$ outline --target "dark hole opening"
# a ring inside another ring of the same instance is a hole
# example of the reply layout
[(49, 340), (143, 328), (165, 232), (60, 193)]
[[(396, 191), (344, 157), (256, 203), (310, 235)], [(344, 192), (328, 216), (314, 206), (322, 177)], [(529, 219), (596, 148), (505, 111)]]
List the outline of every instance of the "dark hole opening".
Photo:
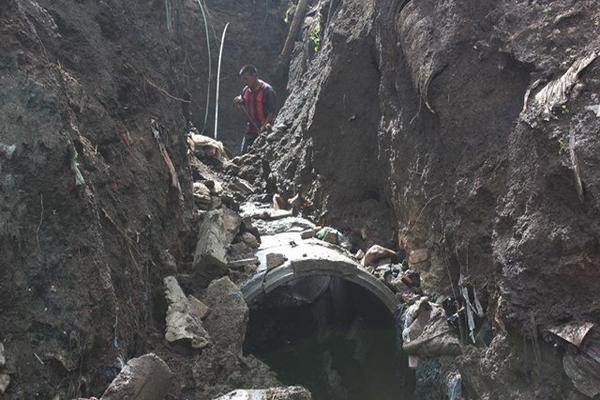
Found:
[(268, 364), (278, 375), (281, 382), (287, 385), (302, 385), (311, 391), (315, 400), (406, 400), (411, 399), (410, 388), (414, 388), (414, 378), (406, 368), (406, 359), (397, 352), (393, 315), (377, 297), (366, 289), (355, 284), (338, 278), (320, 276), (303, 278), (281, 287), (266, 295), (251, 307), (250, 319), (244, 350), (258, 357)]

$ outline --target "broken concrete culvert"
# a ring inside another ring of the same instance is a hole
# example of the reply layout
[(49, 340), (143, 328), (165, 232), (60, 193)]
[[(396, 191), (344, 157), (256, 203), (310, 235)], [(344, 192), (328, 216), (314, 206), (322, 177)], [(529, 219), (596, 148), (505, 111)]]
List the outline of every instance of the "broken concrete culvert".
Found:
[[(214, 399), (231, 394), (250, 397), (296, 393), (272, 388), (302, 385), (317, 399), (408, 398), (534, 399), (538, 398), (582, 400), (598, 397), (599, 252), (599, 68), (598, 10), (595, 1), (479, 1), (309, 0), (281, 59), (297, 1), (256, 2), (223, 0), (140, 2), (68, 2), (5, 0), (0, 6), (0, 353), (0, 398), (100, 398), (138, 359), (154, 353), (174, 375), (164, 387), (166, 399)], [(254, 63), (278, 92), (281, 106), (274, 133), (259, 139), (250, 154), (228, 160), (241, 140), (244, 118), (229, 101), (241, 91), (237, 73), (246, 63)], [(216, 74), (221, 35), (227, 21), (230, 25), (223, 46), (218, 141), (205, 135), (214, 128)], [(317, 227), (343, 234), (348, 248), (319, 242)], [(269, 208), (275, 194), (284, 199), (305, 198), (307, 203), (288, 211)], [(376, 244), (389, 256), (372, 262), (362, 258)], [(416, 301), (425, 308), (409, 319), (406, 313)], [(247, 212), (249, 202), (259, 202), (260, 215)], [(404, 344), (403, 330), (421, 334)]]

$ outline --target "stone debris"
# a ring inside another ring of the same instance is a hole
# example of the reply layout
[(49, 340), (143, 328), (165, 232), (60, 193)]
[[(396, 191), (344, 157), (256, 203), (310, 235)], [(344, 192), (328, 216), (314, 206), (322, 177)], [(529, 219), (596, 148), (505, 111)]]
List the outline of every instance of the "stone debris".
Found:
[(570, 343), (579, 349), (581, 349), (582, 344), (586, 337), (594, 327), (594, 324), (590, 322), (572, 322), (555, 327), (551, 327), (548, 331), (553, 334), (562, 339)]
[(0, 394), (4, 394), (6, 391), (10, 383), (10, 376), (9, 374), (0, 372)]
[(204, 301), (211, 310), (204, 322), (207, 330), (214, 341), (219, 347), (228, 350), (237, 355), (241, 355), (246, 332), (247, 324), (249, 317), (249, 309), (239, 288), (227, 276), (212, 282), (207, 289), (204, 296)]
[(370, 247), (362, 259), (362, 264), (365, 268), (373, 265), (380, 260), (388, 258), (396, 257), (396, 252), (390, 249), (383, 247), (379, 245), (374, 245)]
[(209, 188), (205, 184), (196, 181), (193, 185), (193, 195), (196, 203), (200, 209), (207, 210), (209, 209), (212, 201), (211, 193)]
[(239, 214), (225, 207), (222, 208), (223, 216), (223, 224), (225, 231), (225, 243), (230, 244), (238, 234), (240, 230), (242, 223), (242, 219)]
[(256, 237), (251, 233), (250, 232), (246, 232), (241, 236), (241, 240), (250, 247), (254, 249), (260, 248), (260, 244)]
[(166, 326), (165, 339), (171, 343), (183, 341), (190, 343), (193, 348), (201, 349), (209, 345), (209, 336), (202, 324), (202, 310), (198, 310), (199, 304), (190, 302), (179, 285), (174, 276), (164, 277), (165, 294), (168, 305), (166, 320)]
[(312, 396), (308, 390), (299, 386), (287, 387), (273, 388), (261, 390), (237, 390), (214, 400), (311, 400)]
[(409, 255), (409, 261), (410, 265), (420, 264), (429, 260), (429, 251), (427, 248), (424, 248), (420, 249), (412, 250)]
[(163, 400), (169, 391), (174, 375), (164, 361), (153, 353), (150, 353), (130, 360), (113, 381), (101, 398), (101, 400)]
[(188, 295), (188, 300), (191, 307), (191, 311), (199, 317), (200, 319), (204, 319), (208, 314), (210, 312), (210, 308), (205, 304), (201, 301), (195, 297), (191, 295)]
[(314, 228), (308, 229), (301, 232), (301, 238), (305, 240), (308, 239), (315, 237), (315, 236), (319, 231), (322, 228), (320, 227), (316, 227)]
[(267, 271), (269, 271), (280, 266), (284, 264), (288, 259), (285, 255), (278, 253), (271, 253), (266, 255), (266, 263)]
[(226, 249), (228, 234), (226, 230), (224, 214), (224, 210), (215, 210), (207, 213), (199, 228), (198, 239), (193, 262), (193, 268), (203, 277), (210, 279), (226, 274), (227, 266)]

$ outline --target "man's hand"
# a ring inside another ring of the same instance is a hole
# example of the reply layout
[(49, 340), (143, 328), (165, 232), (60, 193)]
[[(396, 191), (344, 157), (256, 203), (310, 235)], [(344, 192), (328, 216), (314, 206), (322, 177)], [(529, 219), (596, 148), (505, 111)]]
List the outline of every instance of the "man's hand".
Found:
[(270, 123), (267, 123), (261, 127), (260, 133), (268, 133), (272, 131), (272, 127)]
[(244, 104), (244, 100), (243, 100), (242, 96), (238, 96), (234, 98), (234, 104), (238, 106), (240, 106)]

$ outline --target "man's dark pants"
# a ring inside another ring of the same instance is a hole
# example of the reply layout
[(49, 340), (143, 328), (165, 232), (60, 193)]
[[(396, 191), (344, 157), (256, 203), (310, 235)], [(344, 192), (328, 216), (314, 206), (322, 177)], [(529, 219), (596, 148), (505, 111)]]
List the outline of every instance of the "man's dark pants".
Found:
[(244, 134), (243, 142), (242, 143), (241, 152), (242, 154), (246, 154), (257, 138), (259, 134), (255, 133), (249, 132)]

